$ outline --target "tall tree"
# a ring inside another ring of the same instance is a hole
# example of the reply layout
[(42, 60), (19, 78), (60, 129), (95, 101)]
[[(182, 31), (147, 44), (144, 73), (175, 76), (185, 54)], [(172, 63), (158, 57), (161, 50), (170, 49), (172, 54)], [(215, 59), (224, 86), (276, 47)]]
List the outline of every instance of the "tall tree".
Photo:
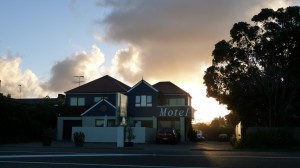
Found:
[(300, 7), (297, 6), (293, 7), (281, 8), (276, 11), (269, 9), (262, 9), (260, 13), (252, 17), (253, 25), (243, 22), (236, 23), (230, 31), (231, 39), (227, 41), (223, 40), (217, 43), (212, 53), (213, 57), (212, 65), (205, 71), (204, 82), (207, 87), (207, 96), (214, 98), (222, 104), (226, 104), (228, 108), (233, 113), (240, 118), (244, 125), (269, 126), (299, 125), (300, 113), (300, 68), (299, 64), (300, 52)]

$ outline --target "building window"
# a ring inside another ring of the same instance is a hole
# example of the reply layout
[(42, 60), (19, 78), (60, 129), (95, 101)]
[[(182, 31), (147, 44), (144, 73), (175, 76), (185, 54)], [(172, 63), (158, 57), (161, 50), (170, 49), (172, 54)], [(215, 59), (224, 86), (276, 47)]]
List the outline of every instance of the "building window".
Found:
[(140, 107), (141, 105), (141, 100), (140, 96), (136, 96), (136, 101), (135, 99), (136, 105), (136, 107)]
[(185, 99), (183, 98), (173, 98), (169, 99), (169, 106), (185, 106)]
[(71, 97), (70, 100), (70, 106), (85, 106), (85, 98), (81, 97)]
[(152, 104), (152, 96), (147, 96), (147, 99), (146, 102), (147, 100), (146, 104), (147, 102), (146, 106), (150, 106), (151, 108)]
[(94, 97), (94, 102), (98, 102), (103, 99), (100, 98), (102, 97)]
[(95, 103), (100, 101), (104, 99), (106, 99), (107, 101), (108, 97), (94, 97), (94, 101)]
[(78, 98), (78, 106), (84, 106), (85, 104), (85, 98)]
[(98, 127), (104, 127), (104, 120), (102, 119), (96, 119), (95, 122), (95, 126)]
[(77, 106), (77, 97), (71, 97), (70, 100), (70, 106)]
[(141, 106), (144, 107), (146, 106), (146, 97), (147, 96), (143, 95), (141, 97)]
[(115, 125), (115, 120), (111, 119), (108, 119), (107, 122), (107, 127), (114, 127)]
[(151, 107), (152, 105), (152, 96), (142, 95), (140, 96), (136, 96), (135, 102), (135, 106), (138, 107)]

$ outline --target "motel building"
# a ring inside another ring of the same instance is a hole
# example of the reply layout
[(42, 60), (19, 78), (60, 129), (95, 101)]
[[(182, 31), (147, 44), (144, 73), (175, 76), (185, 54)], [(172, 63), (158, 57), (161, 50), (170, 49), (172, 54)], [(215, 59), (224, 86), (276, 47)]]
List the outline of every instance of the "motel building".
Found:
[(186, 92), (171, 82), (159, 82), (153, 85), (150, 84), (144, 80), (139, 81), (137, 84), (131, 87), (107, 75), (70, 90), (66, 92), (65, 104), (62, 108), (57, 121), (57, 140), (71, 140), (73, 132), (81, 131), (85, 133), (85, 142), (116, 142), (118, 138), (118, 129), (124, 124), (133, 128), (135, 138), (132, 142), (143, 143), (154, 142), (157, 129), (162, 128), (173, 128), (180, 134), (180, 142), (188, 141), (188, 132), (191, 121), (194, 115), (194, 110), (191, 105), (191, 98), (190, 94)]

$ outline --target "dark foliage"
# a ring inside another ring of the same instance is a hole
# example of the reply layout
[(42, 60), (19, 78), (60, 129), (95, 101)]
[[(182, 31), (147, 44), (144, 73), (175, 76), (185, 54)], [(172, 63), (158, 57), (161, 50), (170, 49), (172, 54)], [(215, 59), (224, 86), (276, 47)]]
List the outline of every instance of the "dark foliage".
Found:
[(234, 127), (231, 126), (225, 118), (221, 117), (216, 117), (210, 124), (200, 123), (194, 124), (193, 127), (194, 130), (201, 130), (203, 133), (204, 138), (205, 136), (205, 140), (209, 140), (216, 141), (220, 140), (219, 135), (220, 134), (227, 134), (228, 136), (229, 137), (234, 134)]
[(213, 57), (212, 65), (205, 71), (204, 82), (207, 87), (207, 96), (214, 98), (222, 104), (226, 104), (232, 114), (231, 116), (232, 122), (236, 122), (236, 118), (242, 121), (243, 126), (300, 126), (300, 68), (299, 64), (300, 60), (300, 7), (296, 6), (295, 7), (281, 8), (276, 11), (269, 9), (264, 9), (252, 18), (254, 25), (243, 22), (236, 23), (230, 31), (231, 39), (228, 41), (223, 40), (217, 43), (212, 53)]
[(57, 107), (55, 107), (47, 103), (47, 101), (37, 105), (26, 105), (17, 103), (10, 98), (0, 95), (0, 108), (1, 106), (0, 115), (0, 143), (6, 143), (25, 142), (41, 140), (43, 135), (43, 131), (47, 128), (52, 128), (52, 129), (56, 128), (56, 122), (58, 111)]

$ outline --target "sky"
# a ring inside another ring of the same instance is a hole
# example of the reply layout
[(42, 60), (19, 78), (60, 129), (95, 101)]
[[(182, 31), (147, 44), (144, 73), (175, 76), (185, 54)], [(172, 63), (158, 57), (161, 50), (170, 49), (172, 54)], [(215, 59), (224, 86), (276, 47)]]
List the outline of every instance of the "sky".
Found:
[(225, 106), (221, 105), (213, 99), (206, 97), (206, 88), (202, 81), (206, 68), (211, 65), (212, 58), (211, 54), (217, 42), (230, 39), (229, 33), (234, 23), (245, 21), (251, 24), (251, 18), (263, 8), (271, 8), (275, 10), (281, 7), (294, 6), (300, 6), (300, 0), (50, 0), (28, 0), (24, 1), (16, 0), (0, 0), (0, 68), (1, 92), (5, 95), (9, 94), (14, 98), (39, 98), (47, 96), (54, 97), (71, 89), (78, 86), (77, 80), (74, 76), (84, 76), (84, 84), (105, 75), (109, 75), (121, 81), (130, 86), (134, 85), (143, 79), (152, 84), (162, 81), (170, 81), (191, 94), (193, 107), (197, 110), (195, 114), (195, 122), (207, 122), (217, 117), (229, 114)]

